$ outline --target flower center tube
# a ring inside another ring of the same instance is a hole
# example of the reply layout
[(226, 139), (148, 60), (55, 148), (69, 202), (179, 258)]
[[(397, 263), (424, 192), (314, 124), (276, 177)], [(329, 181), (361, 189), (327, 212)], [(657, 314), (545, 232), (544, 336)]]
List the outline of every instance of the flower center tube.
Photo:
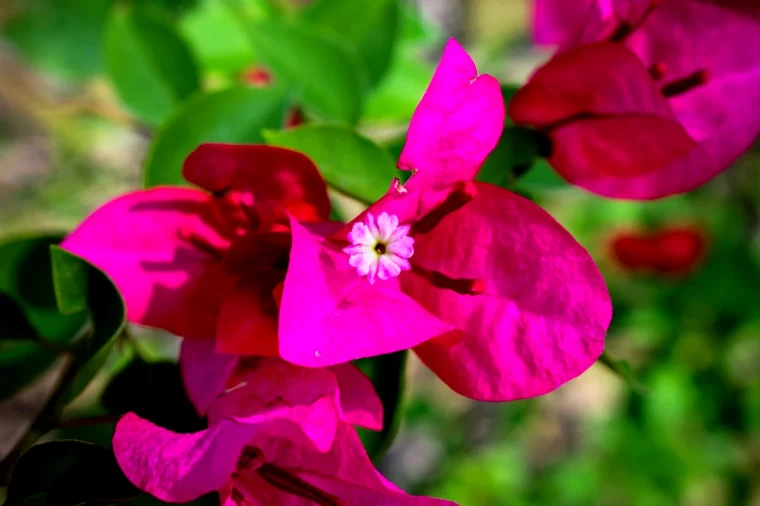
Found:
[(486, 282), (476, 278), (454, 278), (433, 270), (426, 269), (409, 261), (414, 252), (414, 238), (410, 235), (429, 232), (439, 224), (443, 218), (463, 207), (477, 196), (477, 188), (472, 181), (464, 181), (455, 185), (444, 200), (412, 225), (400, 225), (398, 216), (383, 212), (376, 218), (372, 213), (367, 213), (365, 222), (356, 222), (348, 235), (348, 239), (351, 244), (342, 250), (349, 255), (349, 264), (356, 269), (358, 275), (367, 277), (372, 285), (377, 279), (386, 280), (397, 276), (404, 271), (411, 270), (438, 288), (447, 289), (463, 295), (480, 295), (487, 291)]
[(366, 216), (366, 222), (356, 222), (348, 235), (348, 239), (351, 244), (342, 250), (349, 255), (349, 264), (354, 267), (360, 276), (366, 276), (370, 283), (374, 284), (377, 279), (386, 280), (397, 276), (403, 271), (410, 270), (411, 266), (408, 259), (414, 254), (414, 239), (409, 236), (410, 229), (409, 225), (400, 225), (398, 216), (384, 212), (376, 217), (369, 212)]
[(661, 0), (651, 0), (649, 5), (636, 22), (626, 21), (620, 22), (609, 38), (610, 41), (615, 42), (621, 42), (623, 41), (641, 26), (642, 26), (653, 11), (661, 2)]

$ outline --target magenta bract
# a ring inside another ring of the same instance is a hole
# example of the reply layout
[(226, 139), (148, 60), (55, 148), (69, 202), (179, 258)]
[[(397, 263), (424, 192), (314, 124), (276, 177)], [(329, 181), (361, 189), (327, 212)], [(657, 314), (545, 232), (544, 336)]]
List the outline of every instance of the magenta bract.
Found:
[(449, 502), (430, 498), (408, 496), (382, 477), (372, 465), (352, 424), (363, 424), (353, 414), (360, 412), (373, 419), (382, 418), (380, 402), (372, 391), (350, 391), (370, 382), (350, 364), (331, 369), (309, 369), (290, 365), (278, 359), (264, 358), (238, 364), (225, 391), (210, 405), (208, 429), (194, 434), (179, 434), (159, 427), (131, 413), (124, 416), (116, 426), (113, 447), (118, 462), (127, 477), (139, 488), (162, 500), (170, 502), (186, 502), (212, 491), (220, 491), (222, 504), (281, 505), (326, 504), (415, 506), (454, 505)]
[(325, 184), (313, 162), (300, 153), (276, 147), (203, 144), (185, 161), (184, 176), (203, 190), (168, 187), (133, 192), (107, 203), (90, 216), (65, 239), (63, 247), (87, 259), (110, 275), (126, 299), (129, 321), (163, 329), (185, 338), (216, 339), (218, 351), (263, 356), (277, 356), (277, 285), (284, 280), (290, 241), (289, 221), (291, 216), (304, 222), (328, 221), (330, 208)]
[[(407, 184), (393, 183), (388, 193), (349, 225), (328, 223), (329, 203), (323, 181), (312, 162), (295, 152), (263, 146), (202, 145), (185, 161), (185, 177), (205, 190), (162, 188), (129, 194), (101, 207), (65, 240), (64, 246), (106, 270), (124, 293), (131, 321), (162, 328), (184, 337), (215, 340), (215, 352), (233, 355), (279, 356), (299, 366), (324, 367), (411, 348), (448, 384), (462, 395), (492, 401), (517, 399), (547, 393), (587, 369), (601, 353), (612, 310), (604, 281), (587, 253), (562, 227), (536, 205), (505, 190), (471, 181), (498, 140), (505, 120), (500, 86), (492, 76), (479, 75), (469, 55), (452, 39), (412, 121), (399, 166), (414, 172)], [(201, 414), (206, 411), (224, 383), (215, 378), (227, 374), (233, 360), (217, 357), (195, 376), (185, 375), (191, 398)], [(183, 361), (193, 360), (196, 345), (188, 342), (183, 347)]]
[(760, 44), (760, 4), (743, 0), (640, 0), (634, 1), (538, 0), (536, 6), (536, 33), (539, 41), (560, 43), (560, 52), (536, 73), (513, 98), (509, 112), (515, 123), (537, 127), (548, 135), (554, 147), (549, 162), (568, 181), (604, 196), (633, 199), (653, 199), (694, 189), (730, 166), (760, 135), (760, 54), (753, 49)]
[[(463, 395), (483, 400), (510, 400), (544, 394), (585, 371), (600, 354), (611, 315), (610, 301), (603, 279), (588, 254), (552, 218), (533, 203), (500, 188), (470, 181), (497, 142), (503, 126), (503, 103), (498, 83), (488, 75), (479, 76), (469, 56), (452, 40), (446, 50), (429, 89), (416, 112), (399, 165), (415, 172), (404, 186), (395, 181), (388, 193), (349, 225), (329, 237), (318, 236), (291, 220), (293, 242), (280, 308), (280, 353), (286, 360), (306, 366), (323, 366), (411, 347), (450, 386)], [(373, 268), (377, 268), (377, 279), (369, 278)]]

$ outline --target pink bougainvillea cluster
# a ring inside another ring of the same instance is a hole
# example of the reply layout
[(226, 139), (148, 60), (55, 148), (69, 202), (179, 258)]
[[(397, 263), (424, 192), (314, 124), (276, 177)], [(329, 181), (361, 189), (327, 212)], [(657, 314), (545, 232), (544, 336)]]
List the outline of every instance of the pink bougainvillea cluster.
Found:
[(534, 26), (536, 41), (560, 46), (557, 54), (532, 77), (510, 102), (509, 114), (517, 124), (533, 126), (547, 135), (553, 147), (548, 161), (567, 180), (600, 195), (637, 200), (658, 198), (695, 189), (727, 168), (754, 143), (760, 133), (760, 54), (756, 49), (760, 43), (760, 3), (752, 0), (536, 0)]
[(208, 417), (208, 429), (192, 434), (177, 434), (129, 413), (118, 423), (113, 442), (118, 462), (134, 485), (165, 501), (184, 502), (216, 490), (226, 505), (389, 505), (444, 504), (442, 500), (409, 496), (382, 477), (372, 465), (353, 427), (382, 428), (382, 407), (371, 382), (349, 362), (409, 348), (454, 391), (477, 400), (505, 401), (543, 395), (584, 372), (600, 356), (612, 310), (605, 283), (591, 257), (560, 225), (534, 203), (499, 187), (473, 181), (480, 167), (498, 141), (506, 118), (499, 83), (490, 75), (478, 75), (471, 58), (452, 40), (410, 124), (399, 167), (413, 172), (407, 183), (388, 181), (389, 191), (350, 223), (332, 222), (326, 185), (313, 162), (295, 151), (267, 146), (203, 144), (184, 163), (184, 177), (197, 188), (163, 187), (129, 193), (100, 207), (65, 240), (63, 246), (106, 271), (124, 295), (130, 322), (163, 329), (183, 337), (180, 364), (187, 393), (200, 414)]

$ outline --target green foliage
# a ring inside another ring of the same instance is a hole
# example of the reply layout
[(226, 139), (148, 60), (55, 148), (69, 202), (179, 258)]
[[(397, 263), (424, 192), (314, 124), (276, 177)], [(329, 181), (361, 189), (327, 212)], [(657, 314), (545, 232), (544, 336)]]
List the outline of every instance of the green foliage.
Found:
[(36, 331), (32, 326), (25, 314), (21, 305), (12, 297), (8, 294), (0, 292), (0, 341), (7, 340), (15, 340), (36, 339), (38, 336)]
[(54, 441), (35, 446), (25, 453), (17, 463), (9, 484), (6, 506), (100, 506), (127, 501), (138, 496), (142, 493), (130, 483), (121, 471), (113, 455), (110, 451), (91, 444), (78, 441)]
[(105, 37), (105, 56), (108, 75), (125, 104), (141, 119), (152, 125), (160, 124), (174, 109), (199, 88), (199, 74), (193, 55), (185, 42), (172, 26), (157, 14), (152, 14), (147, 11), (114, 8), (111, 14)]
[(607, 352), (604, 352), (598, 360), (617, 374), (635, 391), (640, 394), (646, 394), (649, 390), (644, 386), (637, 380), (629, 362), (624, 360), (616, 360), (610, 356)]
[(384, 355), (360, 360), (355, 363), (370, 379), (383, 405), (383, 429), (378, 432), (360, 430), (362, 441), (369, 456), (375, 460), (379, 460), (391, 445), (398, 431), (403, 414), (404, 394), (406, 386), (405, 374), (408, 355), (409, 351), (402, 351)]
[(400, 13), (398, 0), (369, 0), (361, 2), (336, 2), (332, 0), (317, 0), (304, 12), (303, 17), (311, 23), (330, 31), (340, 37), (357, 50), (360, 58), (365, 66), (370, 83), (375, 84), (379, 82), (389, 68), (398, 34)]
[(0, 341), (0, 376), (4, 379), (0, 384), (0, 401), (9, 398), (31, 383), (46, 371), (55, 361), (58, 355), (54, 350), (29, 341)]
[(60, 240), (59, 234), (12, 238), (0, 244), (0, 323), (0, 376), (3, 380), (0, 384), (0, 399), (8, 398), (31, 383), (48, 369), (56, 359), (58, 346), (67, 346), (78, 336), (86, 322), (87, 315), (84, 311), (63, 315), (57, 311), (49, 247)]
[(322, 118), (352, 124), (358, 123), (362, 108), (363, 78), (355, 52), (340, 40), (320, 33), (311, 27), (282, 22), (269, 21), (253, 23), (248, 26), (248, 34), (254, 44), (255, 51), (266, 65), (273, 70), (275, 77), (296, 90), (301, 101), (306, 108)]
[(105, 362), (118, 335), (124, 327), (126, 319), (126, 308), (123, 300), (114, 284), (103, 272), (76, 256), (54, 245), (51, 252), (56, 297), (60, 311), (66, 313), (88, 309), (91, 321), (89, 334), (77, 342), (72, 369), (76, 372), (72, 377), (63, 400), (64, 404), (73, 399), (82, 392)]
[(508, 188), (514, 184), (515, 180), (527, 172), (528, 174), (539, 158), (539, 143), (533, 131), (523, 128), (506, 125), (497, 145), (487, 158), (477, 176), (477, 180)]
[(38, 334), (53, 343), (66, 344), (80, 331), (86, 320), (86, 312), (62, 315), (57, 309), (49, 247), (58, 243), (62, 237), (57, 234), (44, 235), (12, 238), (0, 243), (0, 290), (15, 301), (23, 310), (26, 317)]
[(287, 97), (282, 88), (270, 88), (264, 89), (237, 87), (214, 92), (198, 95), (177, 110), (159, 132), (154, 141), (147, 159), (144, 171), (144, 183), (146, 187), (161, 185), (181, 185), (186, 184), (182, 176), (182, 166), (185, 159), (198, 145), (205, 142), (254, 143), (263, 141), (261, 130), (269, 128), (277, 128), (281, 126), (287, 104)]
[(433, 74), (433, 64), (423, 57), (424, 49), (440, 43), (441, 37), (437, 30), (425, 21), (418, 11), (404, 1), (400, 7), (399, 32), (391, 60), (383, 79), (368, 96), (363, 119), (368, 122), (389, 124), (404, 124), (410, 119), (425, 90)]
[(336, 189), (367, 203), (372, 203), (383, 195), (389, 187), (394, 177), (398, 177), (399, 172), (395, 167), (395, 163), (388, 153), (369, 139), (360, 135), (351, 129), (339, 126), (325, 125), (307, 125), (296, 128), (280, 131), (265, 131), (264, 136), (268, 144), (290, 148), (304, 153), (315, 162), (326, 181)]
[(25, 3), (26, 8), (21, 10), (7, 22), (3, 29), (4, 35), (14, 43), (28, 59), (45, 69), (50, 70), (63, 77), (71, 79), (81, 79), (90, 77), (100, 72), (103, 67), (101, 43), (108, 10), (113, 0), (31, 0)]
[(238, 74), (253, 64), (255, 60), (255, 54), (252, 46), (240, 23), (233, 12), (220, 2), (212, 1), (204, 1), (200, 6), (187, 14), (180, 22), (180, 29), (192, 47), (204, 69), (211, 72), (216, 71), (229, 74)]

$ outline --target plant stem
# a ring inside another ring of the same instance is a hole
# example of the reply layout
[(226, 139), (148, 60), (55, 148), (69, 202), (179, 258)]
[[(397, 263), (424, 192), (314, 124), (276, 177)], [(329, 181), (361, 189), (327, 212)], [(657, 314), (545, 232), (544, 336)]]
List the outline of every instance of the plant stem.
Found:
[(69, 386), (74, 379), (78, 371), (75, 360), (71, 357), (65, 366), (65, 369), (57, 386), (27, 431), (0, 463), (0, 486), (6, 485), (10, 478), (12, 470), (21, 455), (48, 432), (54, 428), (62, 410), (62, 401)]
[(122, 415), (105, 414), (103, 415), (98, 415), (87, 417), (77, 418), (58, 422), (53, 429), (67, 429), (85, 427), (103, 424), (108, 424), (117, 422), (121, 417)]

